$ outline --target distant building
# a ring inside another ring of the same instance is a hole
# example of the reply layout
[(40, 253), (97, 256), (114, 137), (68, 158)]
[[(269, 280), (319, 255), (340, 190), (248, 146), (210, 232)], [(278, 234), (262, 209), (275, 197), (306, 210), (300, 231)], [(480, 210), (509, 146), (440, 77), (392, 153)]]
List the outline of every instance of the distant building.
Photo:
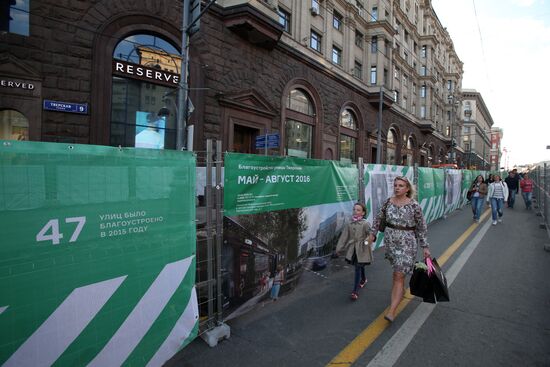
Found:
[(497, 127), (491, 128), (491, 141), (490, 158), (489, 156), (491, 166), (491, 170), (499, 170), (502, 165), (501, 159), (502, 155), (501, 143), (503, 136), (503, 130)]
[(463, 148), (464, 152), (462, 166), (472, 169), (486, 170), (493, 169), (491, 160), (493, 136), (493, 129), (501, 130), (497, 128), (492, 128), (494, 123), (489, 110), (483, 99), (481, 94), (475, 90), (467, 89), (463, 89), (462, 94), (462, 131), (458, 138), (458, 144)]

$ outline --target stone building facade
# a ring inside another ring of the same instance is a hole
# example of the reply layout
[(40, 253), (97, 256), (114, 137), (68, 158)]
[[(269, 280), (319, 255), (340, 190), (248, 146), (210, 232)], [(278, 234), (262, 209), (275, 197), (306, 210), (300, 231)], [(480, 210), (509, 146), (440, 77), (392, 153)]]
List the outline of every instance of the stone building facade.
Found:
[[(398, 0), (387, 2), (375, 0), (219, 0), (201, 17), (199, 30), (190, 37), (189, 72), (189, 96), (194, 109), (186, 124), (193, 127), (193, 150), (204, 151), (206, 138), (220, 139), (224, 150), (263, 154), (263, 149), (255, 147), (255, 137), (267, 133), (279, 135), (279, 148), (269, 148), (268, 154), (350, 161), (356, 162), (360, 156), (367, 162), (375, 162), (378, 149), (382, 152), (382, 163), (428, 165), (449, 162), (452, 131), (461, 131), (460, 110), (448, 99), (461, 100), (462, 66), (449, 35), (438, 19), (429, 0)], [(0, 26), (0, 138), (138, 147), (175, 148), (178, 82), (181, 74), (181, 3), (168, 1), (78, 1), (24, 0), (27, 17), (16, 17)], [(382, 106), (381, 143), (378, 147), (378, 114)], [(7, 6), (2, 12), (16, 15), (21, 10)], [(458, 145), (456, 160), (461, 162), (464, 149)]]
[(492, 140), (495, 140), (491, 136), (494, 123), (491, 115), (480, 93), (475, 90), (463, 89), (462, 112), (462, 132), (458, 140), (464, 150), (464, 163), (468, 168), (485, 170), (496, 169), (496, 162), (491, 158), (492, 146)]

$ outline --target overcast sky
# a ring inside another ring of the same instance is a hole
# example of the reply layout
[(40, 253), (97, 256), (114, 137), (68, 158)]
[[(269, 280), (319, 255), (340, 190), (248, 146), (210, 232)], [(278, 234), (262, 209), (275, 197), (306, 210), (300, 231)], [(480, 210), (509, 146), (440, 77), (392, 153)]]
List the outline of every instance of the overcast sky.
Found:
[[(509, 156), (508, 161), (510, 167), (516, 164), (536, 163), (545, 160), (550, 160), (550, 149), (546, 149), (550, 142), (550, 0), (432, 0), (432, 5), (442, 24), (449, 31), (456, 51), (464, 66), (463, 89), (475, 89), (480, 92), (496, 126), (501, 127), (504, 132), (502, 147), (506, 147)], [(507, 157), (503, 156), (502, 167)]]

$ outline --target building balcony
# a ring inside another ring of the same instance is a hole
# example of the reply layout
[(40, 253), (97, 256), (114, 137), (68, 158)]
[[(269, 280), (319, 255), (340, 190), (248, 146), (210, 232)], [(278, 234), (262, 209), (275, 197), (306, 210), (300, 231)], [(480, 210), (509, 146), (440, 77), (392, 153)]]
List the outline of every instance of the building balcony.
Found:
[(431, 120), (423, 119), (419, 121), (418, 125), (422, 133), (427, 134), (432, 134), (435, 130), (435, 123)]
[[(269, 49), (273, 49), (280, 39), (283, 32), (283, 26), (279, 24), (276, 18), (277, 14), (275, 8), (266, 3), (259, 3), (255, 1), (237, 1), (235, 5), (223, 7), (221, 11), (224, 25), (246, 40), (253, 44)], [(257, 5), (253, 7), (252, 3)]]

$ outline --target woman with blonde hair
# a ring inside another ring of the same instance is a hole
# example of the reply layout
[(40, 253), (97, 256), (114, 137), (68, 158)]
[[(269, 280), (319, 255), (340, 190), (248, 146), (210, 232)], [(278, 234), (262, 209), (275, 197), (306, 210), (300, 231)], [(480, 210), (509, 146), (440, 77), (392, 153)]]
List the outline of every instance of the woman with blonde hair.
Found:
[[(393, 322), (396, 315), (397, 308), (403, 297), (405, 284), (405, 276), (412, 273), (419, 246), (423, 249), (424, 258), (430, 257), (429, 245), (427, 241), (427, 226), (420, 205), (414, 198), (415, 192), (413, 186), (405, 176), (399, 176), (394, 179), (394, 195), (387, 200), (374, 220), (372, 233), (376, 233), (380, 230), (384, 232), (385, 259), (388, 259), (393, 269), (393, 279), (391, 295), (391, 302), (385, 317), (386, 321)], [(371, 241), (375, 241), (375, 237), (371, 235)]]

